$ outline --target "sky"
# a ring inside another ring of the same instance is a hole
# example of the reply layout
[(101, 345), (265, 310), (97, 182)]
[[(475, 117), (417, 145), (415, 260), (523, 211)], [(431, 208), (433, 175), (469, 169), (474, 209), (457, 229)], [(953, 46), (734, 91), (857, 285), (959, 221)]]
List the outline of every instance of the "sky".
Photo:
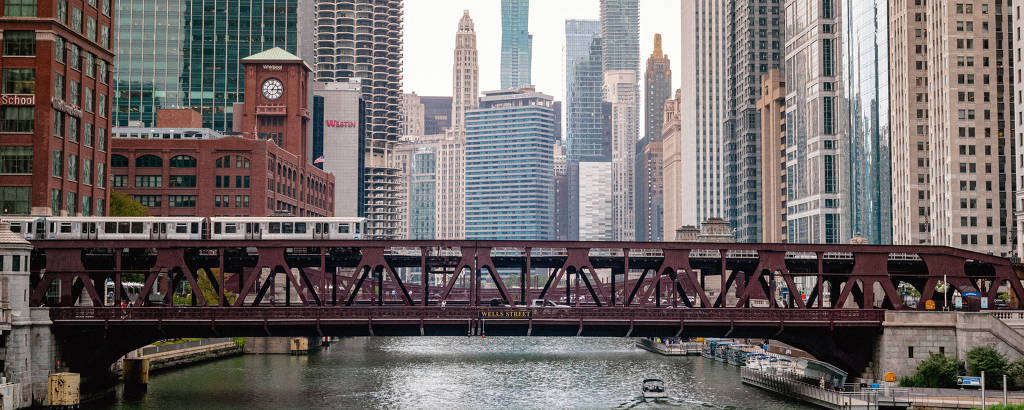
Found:
[[(481, 91), (500, 89), (500, 62), (501, 28), (500, 0), (404, 0), (404, 37), (403, 88), (405, 92), (414, 92), (422, 96), (451, 96), (452, 69), (455, 35), (463, 10), (468, 10), (476, 28)], [(532, 71), (531, 78), (538, 91), (551, 95), (558, 101), (564, 101), (564, 20), (569, 19), (599, 19), (599, 0), (530, 0), (529, 30), (533, 37)], [(680, 57), (680, 0), (639, 0), (640, 24), (640, 81), (653, 48), (653, 35), (660, 32), (663, 39), (663, 51), (670, 58), (673, 75), (673, 90), (678, 87)], [(643, 130), (643, 115), (639, 129)]]

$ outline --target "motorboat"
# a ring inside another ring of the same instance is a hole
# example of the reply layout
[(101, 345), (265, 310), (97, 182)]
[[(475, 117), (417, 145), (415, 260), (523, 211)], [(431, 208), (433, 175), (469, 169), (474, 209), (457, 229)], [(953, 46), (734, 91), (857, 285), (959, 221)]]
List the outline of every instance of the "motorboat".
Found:
[(668, 397), (664, 386), (664, 382), (660, 379), (648, 378), (650, 379), (644, 379), (642, 383), (642, 394), (645, 401), (649, 399), (660, 399)]

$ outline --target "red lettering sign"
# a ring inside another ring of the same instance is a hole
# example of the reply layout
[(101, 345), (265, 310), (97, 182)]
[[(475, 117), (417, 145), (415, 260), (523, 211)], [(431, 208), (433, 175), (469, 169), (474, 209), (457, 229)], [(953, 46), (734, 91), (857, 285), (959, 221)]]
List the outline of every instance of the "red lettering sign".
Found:
[(325, 124), (327, 127), (344, 128), (353, 127), (357, 127), (356, 122), (352, 121), (325, 120)]

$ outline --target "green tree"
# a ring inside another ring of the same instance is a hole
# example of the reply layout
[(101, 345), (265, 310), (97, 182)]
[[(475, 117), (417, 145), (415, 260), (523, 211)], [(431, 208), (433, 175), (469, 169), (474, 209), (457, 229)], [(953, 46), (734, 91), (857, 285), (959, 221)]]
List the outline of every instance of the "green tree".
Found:
[(116, 190), (111, 190), (110, 197), (110, 204), (109, 216), (150, 216), (148, 208), (133, 198), (128, 195)]
[(986, 378), (986, 386), (991, 387), (1000, 387), (1002, 383), (1002, 376), (1007, 373), (1008, 363), (1007, 358), (991, 347), (985, 346), (970, 349), (966, 357), (967, 370), (971, 376), (979, 376), (984, 370)]
[(1018, 388), (1024, 387), (1024, 358), (1015, 361), (1009, 364), (1007, 368), (1007, 373), (1006, 373), (1012, 384)]
[(917, 368), (917, 374), (912, 377), (908, 377), (901, 380), (900, 384), (909, 387), (930, 387), (934, 388), (947, 387), (955, 387), (959, 368), (958, 363), (953, 359), (940, 354), (933, 353), (929, 353), (930, 356), (919, 364)]

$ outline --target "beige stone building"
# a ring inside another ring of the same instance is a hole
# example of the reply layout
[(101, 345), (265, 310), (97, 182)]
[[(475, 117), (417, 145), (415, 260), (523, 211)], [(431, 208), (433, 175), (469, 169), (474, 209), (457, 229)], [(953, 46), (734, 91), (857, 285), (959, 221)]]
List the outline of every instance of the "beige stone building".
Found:
[(637, 138), (637, 98), (636, 91), (637, 73), (632, 70), (611, 70), (604, 73), (604, 101), (611, 104), (612, 178), (612, 208), (613, 240), (624, 241), (632, 241), (635, 236), (634, 170), (635, 150)]
[(664, 119), (662, 129), (662, 137), (663, 159), (662, 164), (664, 196), (663, 226), (664, 232), (662, 237), (666, 240), (679, 240), (675, 232), (684, 225), (682, 214), (683, 201), (669, 199), (674, 198), (681, 198), (682, 179), (680, 112), (680, 103), (681, 91), (677, 89), (674, 98), (666, 101), (664, 107)]
[(460, 131), (464, 129), (465, 111), (478, 107), (479, 103), (479, 72), (476, 43), (476, 36), (473, 22), (469, 15), (468, 10), (464, 10), (464, 14), (459, 22), (456, 38), (456, 46), (454, 54), (453, 67), (452, 118), (452, 130)]
[(777, 243), (786, 242), (786, 211), (785, 100), (786, 93), (785, 80), (779, 69), (773, 69), (761, 77), (761, 96), (757, 103), (757, 108), (760, 113), (761, 149), (761, 214), (762, 228), (760, 241), (766, 243)]
[(424, 135), (425, 108), (421, 101), (419, 96), (415, 93), (402, 93), (399, 116), (400, 120), (400, 135)]

